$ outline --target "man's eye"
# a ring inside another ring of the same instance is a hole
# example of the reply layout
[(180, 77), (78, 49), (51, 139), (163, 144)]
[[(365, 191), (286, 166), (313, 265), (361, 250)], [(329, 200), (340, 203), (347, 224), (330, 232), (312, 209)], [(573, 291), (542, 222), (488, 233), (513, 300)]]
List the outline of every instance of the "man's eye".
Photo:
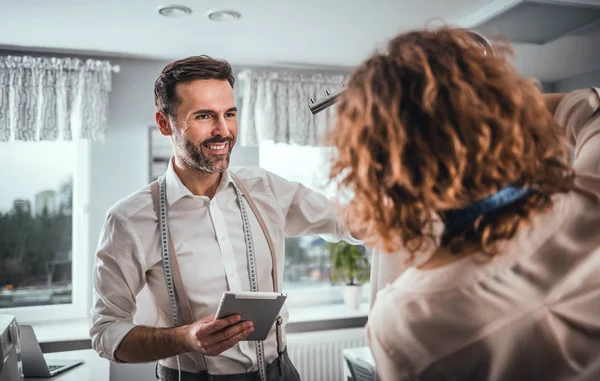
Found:
[(197, 119), (207, 119), (211, 116), (207, 114), (198, 114), (197, 117)]
[(227, 117), (231, 118), (232, 117), (236, 117), (236, 113), (234, 112), (229, 112), (231, 113), (227, 113), (226, 116)]

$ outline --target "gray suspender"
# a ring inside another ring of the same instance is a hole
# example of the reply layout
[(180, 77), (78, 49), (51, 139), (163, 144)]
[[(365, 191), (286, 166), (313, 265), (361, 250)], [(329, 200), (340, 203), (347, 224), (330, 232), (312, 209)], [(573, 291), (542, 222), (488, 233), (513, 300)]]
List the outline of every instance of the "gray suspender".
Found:
[[(162, 258), (168, 293), (171, 303), (174, 326), (189, 324), (195, 321), (186, 291), (182, 281), (176, 256), (168, 226), (168, 220), (166, 196), (166, 188), (164, 176), (151, 184), (151, 191), (155, 210), (157, 214), (161, 238)], [(247, 212), (242, 201), (244, 197), (258, 221), (269, 246), (272, 262), (272, 269), (273, 291), (278, 292), (279, 288), (277, 274), (276, 256), (273, 242), (265, 223), (254, 202), (244, 185), (235, 174), (230, 173), (234, 181), (236, 193), (239, 201), (243, 222), (246, 243), (251, 291), (258, 292), (252, 237)], [(266, 376), (264, 358), (264, 348), (262, 342), (256, 342), (257, 357), (261, 380), (266, 381)], [(277, 352), (281, 355), (283, 347), (281, 329), (282, 319), (278, 317), (276, 323)], [(199, 353), (194, 353), (194, 361), (198, 370), (207, 370), (206, 361), (203, 355)], [(199, 363), (203, 364), (204, 369), (200, 369)], [(184, 319), (179, 319), (180, 314)]]
[[(162, 177), (151, 184), (151, 192), (154, 206), (158, 219), (161, 241), (162, 259), (168, 293), (171, 304), (173, 323), (174, 327), (193, 323), (195, 321), (187, 294), (181, 277), (176, 254), (170, 255), (175, 252), (168, 225), (168, 220), (165, 184)], [(207, 370), (206, 361), (201, 353), (191, 353), (197, 369), (202, 370)], [(198, 365), (203, 363), (203, 369)], [(183, 319), (179, 319), (180, 312)]]

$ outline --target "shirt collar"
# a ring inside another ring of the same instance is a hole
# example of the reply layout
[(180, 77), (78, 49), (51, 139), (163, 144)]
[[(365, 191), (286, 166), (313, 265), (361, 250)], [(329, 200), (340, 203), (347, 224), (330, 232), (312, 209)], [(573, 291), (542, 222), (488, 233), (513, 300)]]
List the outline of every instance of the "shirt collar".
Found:
[[(195, 197), (189, 189), (184, 185), (174, 169), (173, 164), (174, 158), (170, 158), (168, 166), (165, 174), (167, 195), (167, 201), (169, 206), (173, 204), (182, 198), (187, 197)], [(221, 179), (221, 182), (218, 187), (215, 195), (225, 189), (233, 180), (229, 171), (229, 169), (226, 169)]]

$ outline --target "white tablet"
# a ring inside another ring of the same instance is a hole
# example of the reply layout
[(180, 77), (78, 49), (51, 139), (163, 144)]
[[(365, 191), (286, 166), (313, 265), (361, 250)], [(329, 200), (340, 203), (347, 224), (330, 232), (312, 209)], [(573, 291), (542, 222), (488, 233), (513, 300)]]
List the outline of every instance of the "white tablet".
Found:
[(254, 325), (254, 331), (242, 341), (262, 341), (266, 339), (270, 330), (275, 322), (283, 305), (287, 295), (283, 293), (269, 292), (233, 292), (229, 291), (223, 293), (222, 297), (215, 316), (218, 319), (237, 314), (241, 315), (241, 321), (252, 321)]

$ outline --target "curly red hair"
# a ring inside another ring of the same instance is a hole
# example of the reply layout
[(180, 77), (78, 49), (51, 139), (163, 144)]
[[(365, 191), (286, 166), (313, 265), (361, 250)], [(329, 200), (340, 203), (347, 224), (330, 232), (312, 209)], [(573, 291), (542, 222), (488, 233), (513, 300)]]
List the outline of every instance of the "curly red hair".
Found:
[[(509, 45), (493, 46), (496, 54), (488, 56), (464, 29), (444, 28), (434, 31), (417, 31), (399, 35), (390, 41), (386, 51), (374, 54), (354, 70), (337, 106), (337, 124), (327, 138), (337, 151), (329, 177), (337, 182), (340, 190), (350, 190), (354, 195), (350, 205), (351, 227), (364, 231), (367, 243), (391, 253), (404, 247), (412, 256), (428, 238), (437, 238), (454, 252), (483, 251), (493, 255), (500, 241), (510, 239), (534, 214), (552, 207), (552, 194), (567, 190), (572, 182), (573, 173), (568, 163), (568, 153), (562, 142), (562, 132), (547, 109), (537, 83), (518, 74), (508, 60), (511, 52)], [(445, 210), (461, 208), (493, 194), (502, 188), (514, 184), (533, 188), (534, 192), (511, 206), (479, 218), (453, 237), (433, 237), (431, 227), (438, 216), (443, 222)]]

